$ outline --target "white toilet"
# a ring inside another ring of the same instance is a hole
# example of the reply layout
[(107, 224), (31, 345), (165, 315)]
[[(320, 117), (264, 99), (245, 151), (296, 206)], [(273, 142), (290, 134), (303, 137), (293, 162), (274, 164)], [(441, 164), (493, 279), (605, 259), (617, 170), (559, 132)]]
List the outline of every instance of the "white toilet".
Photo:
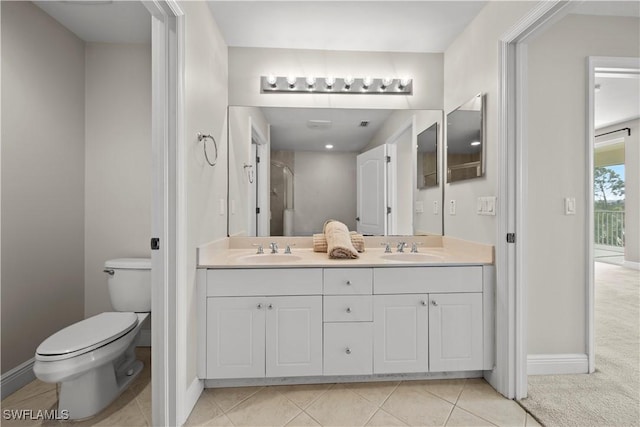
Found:
[(52, 383), (61, 383), (57, 410), (67, 410), (70, 419), (74, 420), (86, 418), (96, 414), (106, 407), (121, 394), (143, 369), (143, 363), (135, 358), (135, 349), (140, 333), (140, 327), (151, 311), (151, 260), (139, 258), (113, 259), (105, 263), (105, 273), (109, 274), (108, 285), (111, 302), (115, 312), (105, 312), (69, 326), (47, 338), (37, 349), (35, 357), (34, 374), (42, 381)]

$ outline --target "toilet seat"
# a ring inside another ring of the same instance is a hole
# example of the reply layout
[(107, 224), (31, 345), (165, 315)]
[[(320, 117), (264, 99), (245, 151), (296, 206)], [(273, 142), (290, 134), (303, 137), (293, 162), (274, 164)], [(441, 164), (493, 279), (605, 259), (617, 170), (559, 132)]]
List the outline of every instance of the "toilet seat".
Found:
[(68, 359), (81, 355), (108, 344), (120, 338), (133, 330), (138, 323), (138, 316), (132, 312), (105, 312), (83, 320), (67, 327), (49, 337), (36, 350), (36, 360), (45, 361), (52, 361)]

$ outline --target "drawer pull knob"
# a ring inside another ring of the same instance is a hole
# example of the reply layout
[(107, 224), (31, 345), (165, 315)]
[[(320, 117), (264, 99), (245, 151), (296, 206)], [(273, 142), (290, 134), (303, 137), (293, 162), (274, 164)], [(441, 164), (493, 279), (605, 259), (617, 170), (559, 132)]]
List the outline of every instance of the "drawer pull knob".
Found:
[(263, 305), (262, 303), (258, 303), (257, 306), (258, 309), (262, 309)]
[(352, 311), (350, 307), (347, 307), (346, 311), (347, 313), (351, 313)]
[(431, 301), (431, 302), (433, 306), (438, 306), (438, 303), (434, 300)]
[(350, 280), (347, 280), (346, 283), (346, 285), (351, 285), (352, 284)]
[(352, 351), (348, 346), (345, 351), (345, 353), (349, 355), (350, 353), (351, 355)]
[(427, 302), (423, 300), (422, 299), (421, 304), (424, 306), (428, 305), (427, 304)]
[(271, 304), (270, 304), (268, 305), (268, 309), (271, 309), (269, 310), (273, 309), (273, 305)]

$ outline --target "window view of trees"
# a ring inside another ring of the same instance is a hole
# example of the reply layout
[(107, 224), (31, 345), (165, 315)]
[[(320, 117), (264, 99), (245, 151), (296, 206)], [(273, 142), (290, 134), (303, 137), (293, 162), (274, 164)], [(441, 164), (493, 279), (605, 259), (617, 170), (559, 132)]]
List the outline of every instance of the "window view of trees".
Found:
[(595, 216), (594, 220), (595, 232), (595, 243), (604, 245), (613, 246), (624, 247), (624, 232), (625, 228), (624, 201), (625, 186), (624, 179), (624, 165), (616, 165), (611, 167), (596, 167), (594, 171), (594, 200)]

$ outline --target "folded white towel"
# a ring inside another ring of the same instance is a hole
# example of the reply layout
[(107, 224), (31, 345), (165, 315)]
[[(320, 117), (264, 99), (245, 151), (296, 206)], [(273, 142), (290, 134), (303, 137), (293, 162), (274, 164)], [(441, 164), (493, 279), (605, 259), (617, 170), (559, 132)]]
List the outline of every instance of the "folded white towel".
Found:
[(323, 229), (327, 242), (327, 250), (329, 258), (338, 259), (354, 259), (359, 258), (358, 252), (352, 243), (349, 231), (346, 225), (339, 221), (333, 220), (329, 220), (325, 222)]

